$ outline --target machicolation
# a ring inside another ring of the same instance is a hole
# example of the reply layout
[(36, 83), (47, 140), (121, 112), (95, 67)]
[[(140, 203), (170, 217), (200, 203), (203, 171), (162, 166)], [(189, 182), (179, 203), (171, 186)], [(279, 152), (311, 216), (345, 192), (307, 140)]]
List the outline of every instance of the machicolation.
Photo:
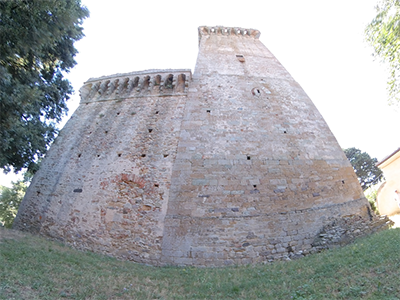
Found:
[(79, 249), (89, 250), (152, 265), (175, 265), (218, 266), (257, 263), (299, 256), (352, 241), (355, 237), (387, 227), (390, 221), (373, 216), (352, 168), (323, 118), (304, 91), (263, 44), (259, 41), (260, 31), (252, 29), (201, 26), (199, 30), (199, 52), (193, 77), (190, 70), (149, 70), (89, 79), (81, 89), (81, 103), (52, 146), (29, 187), (14, 223), (15, 228), (40, 234), (61, 240)]

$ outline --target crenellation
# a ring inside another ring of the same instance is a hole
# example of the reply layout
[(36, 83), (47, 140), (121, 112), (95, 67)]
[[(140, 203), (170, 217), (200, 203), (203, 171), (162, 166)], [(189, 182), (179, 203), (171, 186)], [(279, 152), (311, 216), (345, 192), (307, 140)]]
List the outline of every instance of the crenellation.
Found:
[(259, 39), (260, 35), (260, 31), (253, 29), (249, 29), (237, 27), (231, 27), (217, 26), (213, 27), (205, 26), (201, 26), (198, 30), (199, 36), (199, 40), (203, 37), (211, 35), (213, 35), (232, 36), (230, 35), (245, 37), (251, 37), (255, 39)]
[(96, 101), (103, 101), (134, 97), (141, 97), (150, 95), (155, 96), (160, 96), (172, 94), (180, 95), (178, 94), (186, 95), (188, 91), (188, 87), (192, 76), (190, 70), (181, 70), (153, 70), (122, 74), (117, 74), (113, 76), (106, 76), (98, 78), (92, 78), (88, 80), (80, 90), (81, 96), (81, 103)]

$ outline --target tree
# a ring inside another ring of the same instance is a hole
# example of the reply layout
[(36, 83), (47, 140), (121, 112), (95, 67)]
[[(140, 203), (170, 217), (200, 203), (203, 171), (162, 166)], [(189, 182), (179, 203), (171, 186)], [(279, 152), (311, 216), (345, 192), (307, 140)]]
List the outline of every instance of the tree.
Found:
[(389, 104), (399, 103), (400, 99), (400, 49), (400, 0), (383, 0), (376, 6), (377, 14), (370, 24), (365, 28), (366, 39), (373, 48), (376, 55), (382, 59), (382, 61), (388, 63), (390, 74), (388, 81)]
[(364, 191), (369, 187), (377, 183), (382, 179), (383, 175), (382, 171), (376, 166), (377, 160), (376, 158), (371, 158), (369, 154), (353, 147), (354, 148), (350, 148), (343, 150), (346, 156), (350, 162), (355, 172), (361, 186)]
[(7, 228), (11, 228), (16, 215), (20, 204), (25, 194), (27, 188), (27, 184), (25, 180), (21, 180), (12, 183), (12, 187), (10, 188), (4, 186), (0, 186), (0, 225), (1, 225)]
[(46, 150), (57, 134), (56, 125), (67, 111), (66, 102), (73, 91), (72, 87), (68, 80), (64, 79), (64, 74), (70, 70), (76, 63), (74, 57), (77, 52), (74, 46), (74, 42), (84, 37), (82, 25), (84, 19), (90, 15), (86, 7), (80, 5), (80, 0), (46, 0), (42, 1), (26, 0), (9, 0), (0, 2), (0, 153), (0, 167), (9, 172), (12, 166), (16, 172), (24, 168), (31, 170), (35, 167), (35, 161), (44, 156)]

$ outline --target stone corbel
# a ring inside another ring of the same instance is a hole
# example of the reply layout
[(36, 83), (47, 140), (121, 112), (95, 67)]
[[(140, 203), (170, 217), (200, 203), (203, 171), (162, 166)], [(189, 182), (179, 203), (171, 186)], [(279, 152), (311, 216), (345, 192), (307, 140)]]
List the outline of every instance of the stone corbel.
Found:
[(260, 39), (259, 38), (261, 34), (260, 31), (253, 29), (249, 29), (248, 32), (249, 30), (249, 35), (254, 38), (256, 39)]
[(110, 82), (110, 80), (106, 80), (106, 81), (101, 82), (100, 87), (98, 91), (98, 93), (102, 96), (104, 96), (107, 90), (108, 90), (108, 86)]
[(93, 96), (92, 89), (93, 84), (87, 84), (83, 86), (82, 86), (80, 90), (79, 89), (81, 100), (82, 101), (91, 100), (89, 99)]
[(128, 86), (129, 78), (125, 78), (122, 83), (121, 85), (120, 83), (117, 93), (119, 95), (123, 95), (124, 93), (128, 93)]
[(138, 86), (137, 84), (136, 91), (139, 92), (140, 92), (140, 91), (142, 88), (144, 83), (145, 77), (139, 77)]
[(108, 89), (106, 93), (106, 96), (111, 96), (116, 89), (117, 91), (119, 84), (119, 79), (116, 79), (112, 81), (111, 80), (108, 86)]
[(226, 27), (220, 26), (219, 28), (221, 35), (227, 36), (231, 35), (231, 29), (230, 27)]

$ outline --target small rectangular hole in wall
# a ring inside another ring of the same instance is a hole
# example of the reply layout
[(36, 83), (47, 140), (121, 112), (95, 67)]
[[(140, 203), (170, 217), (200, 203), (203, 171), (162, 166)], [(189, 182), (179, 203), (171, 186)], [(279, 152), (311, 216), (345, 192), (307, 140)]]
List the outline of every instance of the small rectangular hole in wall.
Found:
[(211, 110), (206, 110), (207, 113), (211, 113)]
[(164, 156), (163, 154), (164, 158), (168, 157), (168, 154), (164, 154)]
[(119, 152), (118, 157), (121, 157), (122, 154), (120, 153)]
[(156, 111), (155, 114), (159, 114), (159, 111)]
[(159, 184), (154, 184), (155, 187), (159, 187)]
[(258, 185), (253, 185), (254, 188), (258, 187), (256, 186)]
[(249, 156), (247, 156), (247, 160), (251, 160), (251, 157)]
[(154, 129), (148, 129), (148, 130), (150, 134), (153, 130)]
[(236, 55), (237, 59), (241, 62), (245, 62), (245, 59), (243, 55)]
[(142, 154), (141, 157), (146, 157), (146, 154)]

